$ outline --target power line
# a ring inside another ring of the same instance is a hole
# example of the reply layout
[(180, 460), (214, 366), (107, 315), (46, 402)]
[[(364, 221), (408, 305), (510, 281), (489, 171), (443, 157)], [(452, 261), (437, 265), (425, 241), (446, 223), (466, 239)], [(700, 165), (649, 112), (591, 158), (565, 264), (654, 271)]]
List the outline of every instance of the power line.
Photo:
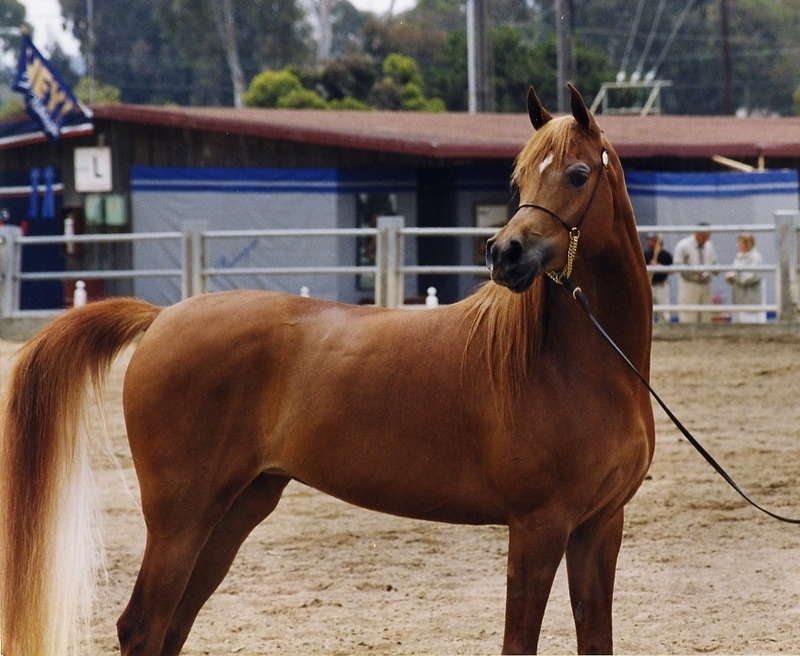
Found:
[(621, 64), (617, 78), (619, 82), (623, 80), (626, 72), (629, 57), (631, 52), (641, 16), (645, 0), (639, 0), (637, 7), (626, 47)]
[(695, 0), (689, 0), (676, 21), (672, 31), (669, 36), (659, 56), (651, 69), (649, 74), (655, 77), (657, 72), (668, 52), (676, 35), (683, 23), (686, 19), (693, 5)]
[(657, 8), (655, 17), (652, 25), (644, 48), (631, 79), (635, 76), (637, 82), (641, 75), (646, 58), (648, 54), (654, 38), (666, 0), (660, 0)]

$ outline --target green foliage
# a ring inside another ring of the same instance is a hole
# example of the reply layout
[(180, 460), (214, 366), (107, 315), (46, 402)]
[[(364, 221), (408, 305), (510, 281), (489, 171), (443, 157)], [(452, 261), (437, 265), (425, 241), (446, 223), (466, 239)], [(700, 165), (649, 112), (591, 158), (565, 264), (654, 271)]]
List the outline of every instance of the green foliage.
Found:
[(305, 89), (297, 89), (279, 97), (277, 103), (277, 107), (281, 108), (304, 109), (324, 109), (328, 106), (319, 94), (311, 90)]
[[(280, 71), (291, 65), (303, 89), (314, 92), (328, 105), (431, 110), (430, 98), (440, 98), (450, 111), (467, 109), (466, 37), (463, 0), (418, 0), (414, 8), (388, 19), (357, 10), (349, 0), (332, 0), (332, 62), (313, 62), (314, 43), (301, 0), (251, 0), (233, 3), (241, 64), (246, 80), (253, 80), (264, 70)], [(572, 0), (572, 77), (588, 100), (603, 81), (613, 80), (622, 63), (630, 36), (634, 37), (625, 68), (629, 76), (637, 67), (642, 76), (658, 63), (658, 77), (674, 82), (662, 95), (662, 110), (671, 113), (715, 114), (722, 110), (722, 77), (720, 0), (695, 0), (669, 48), (665, 48), (686, 2), (645, 2), (638, 29), (631, 34), (638, 3), (627, 0)], [(145, 2), (107, 0), (94, 4), (96, 79), (118, 88), (125, 103), (232, 104), (232, 91), (229, 71), (209, 0), (152, 0)], [(734, 105), (752, 111), (791, 113), (796, 111), (795, 91), (800, 85), (800, 13), (797, 0), (729, 0)], [(556, 106), (556, 28), (552, 0), (494, 0), (488, 5), (494, 102), (496, 110), (523, 112), (526, 89), (532, 83), (548, 106)], [(71, 25), (86, 58), (85, 0), (60, 0), (66, 24)], [(24, 8), (18, 0), (0, 0), (3, 24), (18, 25), (24, 20)], [(54, 62), (72, 85), (78, 81), (63, 53), (53, 52)], [(302, 106), (319, 106), (319, 98), (298, 92), (289, 100)], [(16, 50), (19, 37), (0, 37), (0, 49)], [(628, 101), (634, 104), (642, 100), (633, 92)], [(643, 56), (648, 39), (652, 39), (647, 57)]]
[(375, 108), (387, 110), (425, 111), (430, 112), (445, 111), (445, 103), (439, 98), (426, 98), (422, 89), (423, 80), (416, 62), (411, 58), (396, 54), (387, 58), (382, 67), (385, 76), (368, 88), (365, 82), (375, 80), (374, 72), (369, 72), (366, 65), (368, 60), (355, 58), (330, 62), (323, 70), (299, 73), (287, 68), (278, 71), (268, 70), (256, 76), (243, 96), (244, 105), (256, 107), (315, 108), (365, 110)]
[[(29, 32), (33, 32), (32, 28), (26, 22), (26, 7), (17, 0), (0, 0), (0, 26), (4, 27), (20, 27), (24, 25), (27, 27)], [(16, 35), (4, 33), (0, 35), (0, 51), (14, 51), (19, 49), (21, 41), (21, 35)]]
[[(288, 67), (278, 71), (267, 70), (261, 73), (254, 78), (248, 90), (243, 96), (243, 101), (246, 106), (256, 107), (306, 109), (323, 109), (331, 106), (316, 91), (304, 88), (298, 75)], [(341, 99), (336, 99), (336, 107), (343, 109), (362, 109), (358, 101), (346, 103)]]
[[(94, 97), (93, 103), (98, 104), (116, 104), (120, 103), (121, 95), (121, 91), (114, 86), (101, 84), (95, 80)], [(87, 103), (91, 102), (90, 97), (90, 78), (83, 77), (73, 89), (76, 96), (81, 102)]]
[[(168, 100), (189, 104), (191, 94), (184, 92), (193, 82), (187, 63), (181, 61), (177, 52), (166, 39), (151, 2), (129, 2), (125, 0), (105, 0), (94, 4), (94, 36), (95, 79), (105, 84), (111, 84), (120, 89), (122, 100), (131, 103), (162, 103)], [(88, 59), (88, 41), (85, 0), (60, 0), (64, 17), (81, 43), (81, 54)]]
[(376, 108), (390, 110), (421, 111), (443, 111), (445, 107), (444, 102), (440, 99), (427, 99), (423, 92), (423, 77), (416, 61), (412, 58), (396, 53), (391, 53), (385, 59), (382, 66), (383, 78), (373, 88), (370, 98)]
[(335, 99), (328, 101), (327, 106), (329, 109), (336, 110), (368, 110), (372, 108), (365, 102), (352, 97), (347, 97), (339, 99)]
[(540, 94), (546, 92), (547, 83), (555, 75), (550, 63), (541, 51), (541, 44), (534, 48), (524, 42), (519, 32), (509, 26), (502, 26), (492, 31), (491, 38), (492, 52), (494, 56), (495, 108), (497, 112), (524, 112), (528, 88), (533, 83)]
[[(233, 97), (229, 70), (216, 25), (211, 0), (151, 0), (147, 2), (130, 2), (126, 0), (106, 0), (94, 4), (96, 78), (119, 88), (124, 102), (161, 104), (172, 102), (184, 105), (231, 105)], [(290, 63), (300, 64), (311, 60), (311, 30), (298, 0), (249, 0), (234, 3), (234, 17), (242, 69), (247, 80), (266, 68), (280, 68)], [(73, 25), (73, 33), (81, 42), (82, 53), (86, 58), (88, 42), (85, 17), (85, 0), (60, 0), (66, 22)]]
[(465, 28), (450, 33), (440, 52), (437, 62), (426, 75), (429, 91), (433, 95), (442, 99), (449, 111), (466, 111), (468, 107), (467, 46)]
[(356, 99), (365, 103), (376, 80), (375, 62), (370, 58), (365, 56), (350, 56), (329, 61), (314, 81), (308, 80), (313, 84), (318, 84), (326, 98), (330, 100), (342, 100), (348, 98)]
[[(493, 30), (490, 35), (494, 73), (495, 110), (499, 112), (524, 112), (527, 92), (530, 85), (534, 85), (546, 106), (556, 107), (556, 43), (554, 34), (534, 44), (525, 41), (519, 31), (510, 26), (506, 25)], [(431, 73), (429, 91), (433, 95), (441, 97), (450, 111), (466, 111), (468, 107), (467, 91), (466, 30), (460, 30), (450, 34), (437, 65)], [(604, 55), (595, 49), (587, 48), (580, 39), (576, 39), (574, 54), (578, 74), (572, 79), (589, 98), (598, 90), (603, 79), (609, 79), (611, 74)]]
[[(574, 75), (570, 81), (574, 83), (589, 103), (599, 90), (602, 82), (613, 79), (614, 75), (605, 55), (600, 51), (585, 44), (579, 34), (573, 41)], [(547, 107), (557, 107), (557, 89), (556, 84), (557, 72), (557, 45), (555, 35), (552, 35), (547, 39), (538, 43), (532, 50), (532, 58), (531, 83), (536, 87), (537, 93)], [(524, 111), (523, 103), (517, 111)], [(514, 92), (518, 93), (519, 87)]]
[(277, 107), (280, 98), (302, 90), (302, 85), (297, 75), (289, 69), (284, 69), (279, 71), (267, 70), (257, 75), (252, 81), (249, 88), (243, 95), (242, 99), (245, 106), (258, 107)]
[(361, 54), (360, 37), (363, 25), (370, 15), (368, 12), (361, 12), (347, 0), (340, 0), (333, 5), (331, 14), (332, 18), (332, 36), (331, 53), (335, 58), (357, 56)]
[(422, 77), (418, 65), (412, 58), (395, 53), (391, 53), (383, 62), (382, 69), (384, 76), (401, 86), (409, 84), (414, 84), (421, 87), (422, 83)]
[(375, 107), (379, 109), (397, 111), (403, 109), (403, 92), (401, 86), (389, 78), (383, 78), (374, 86), (370, 95), (370, 103)]
[[(438, 26), (434, 16), (429, 20), (424, 21), (418, 18), (405, 20), (406, 13), (402, 21), (383, 22), (373, 18), (366, 20), (363, 26), (362, 39), (364, 52), (376, 62), (382, 62), (393, 53), (404, 55), (416, 61), (423, 76), (427, 79), (436, 66), (437, 61), (446, 42), (448, 32)], [(458, 23), (463, 24), (463, 15)], [(426, 87), (426, 92), (431, 91)]]
[(9, 97), (7, 101), (0, 105), (0, 119), (24, 114), (26, 110), (24, 102), (20, 96), (14, 95)]
[(401, 91), (402, 99), (402, 109), (408, 111), (417, 111), (434, 113), (446, 111), (446, 107), (444, 101), (439, 98), (426, 99), (423, 95), (420, 88), (412, 83), (403, 86)]
[[(793, 111), (793, 91), (800, 83), (800, 53), (796, 45), (800, 39), (800, 14), (796, 0), (730, 0), (729, 5), (729, 41), (731, 50), (734, 106), (749, 111), (768, 111), (788, 114)], [(659, 78), (672, 81), (674, 85), (662, 93), (662, 110), (669, 113), (692, 114), (719, 114), (722, 110), (723, 83), (722, 60), (722, 33), (720, 17), (720, 0), (696, 0), (669, 48), (666, 43), (686, 2), (667, 2), (655, 33), (649, 55), (642, 61), (641, 72), (646, 74), (661, 59), (657, 73)], [(603, 52), (617, 71), (621, 67), (637, 3), (626, 0), (575, 0), (575, 24), (586, 43)], [(637, 68), (655, 18), (656, 3), (645, 3), (639, 29), (636, 34), (626, 68), (628, 76)]]

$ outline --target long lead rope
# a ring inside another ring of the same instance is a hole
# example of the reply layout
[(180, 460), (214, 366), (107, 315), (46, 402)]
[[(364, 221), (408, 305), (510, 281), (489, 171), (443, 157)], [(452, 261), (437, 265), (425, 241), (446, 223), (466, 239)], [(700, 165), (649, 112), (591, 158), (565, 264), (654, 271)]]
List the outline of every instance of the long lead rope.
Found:
[(782, 522), (793, 524), (800, 524), (800, 518), (790, 518), (780, 515), (761, 506), (747, 495), (715, 459), (704, 448), (667, 406), (637, 369), (601, 326), (593, 314), (587, 299), (579, 287), (575, 286), (568, 278), (562, 276), (560, 282), (572, 295), (579, 303), (591, 321), (604, 338), (615, 350), (636, 375), (674, 424), (689, 442), (714, 469), (740, 496), (757, 509), (769, 516)]

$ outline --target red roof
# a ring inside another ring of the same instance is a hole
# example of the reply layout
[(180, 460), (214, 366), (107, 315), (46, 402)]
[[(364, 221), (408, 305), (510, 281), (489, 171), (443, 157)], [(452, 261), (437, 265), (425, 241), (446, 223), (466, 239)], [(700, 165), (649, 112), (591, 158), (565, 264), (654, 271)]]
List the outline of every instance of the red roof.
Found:
[[(93, 107), (96, 119), (158, 126), (175, 127), (329, 146), (440, 158), (513, 158), (531, 136), (532, 128), (525, 114), (491, 114), (300, 110), (205, 107), (164, 107), (120, 104)], [(736, 158), (764, 156), (769, 157), (800, 158), (800, 118), (740, 118), (724, 116), (658, 116), (598, 115), (597, 120), (621, 158), (661, 157), (707, 157), (718, 155)]]

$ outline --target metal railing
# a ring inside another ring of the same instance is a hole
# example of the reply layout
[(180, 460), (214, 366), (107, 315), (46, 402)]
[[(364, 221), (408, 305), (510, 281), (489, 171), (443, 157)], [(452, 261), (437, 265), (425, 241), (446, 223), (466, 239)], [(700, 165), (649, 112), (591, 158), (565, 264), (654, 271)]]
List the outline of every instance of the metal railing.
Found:
[[(797, 244), (797, 231), (800, 215), (797, 211), (779, 211), (774, 214), (775, 224), (746, 224), (675, 226), (638, 226), (639, 234), (657, 232), (661, 234), (689, 234), (697, 232), (723, 233), (774, 233), (775, 249), (778, 255), (776, 263), (744, 267), (736, 270), (742, 272), (756, 272), (768, 275), (775, 275), (775, 302), (749, 305), (716, 303), (707, 305), (672, 304), (654, 305), (654, 312), (678, 313), (683, 312), (699, 312), (712, 313), (716, 315), (737, 312), (758, 312), (773, 313), (780, 319), (793, 320), (795, 312), (795, 301), (792, 290), (798, 269)], [(648, 271), (652, 274), (661, 273), (674, 274), (707, 272), (713, 275), (732, 271), (731, 265), (711, 265), (693, 266), (678, 264), (666, 265), (648, 265)]]
[[(403, 306), (406, 277), (421, 275), (453, 275), (486, 277), (486, 268), (480, 265), (420, 265), (405, 262), (405, 240), (414, 238), (451, 237), (475, 239), (491, 237), (497, 230), (493, 228), (437, 228), (405, 227), (402, 217), (380, 217), (376, 228), (326, 229), (209, 230), (205, 221), (187, 221), (181, 231), (150, 233), (102, 234), (68, 236), (23, 236), (18, 228), (13, 226), (0, 227), (0, 284), (0, 316), (11, 317), (39, 314), (43, 311), (20, 311), (20, 285), (23, 281), (158, 278), (178, 278), (181, 283), (181, 296), (185, 298), (207, 291), (210, 279), (249, 275), (269, 276), (284, 275), (369, 275), (375, 278), (375, 304), (387, 307)], [(206, 267), (206, 256), (209, 240), (254, 239), (277, 240), (288, 238), (314, 239), (322, 237), (344, 239), (375, 239), (375, 265), (239, 267)], [(779, 211), (774, 214), (775, 224), (668, 226), (638, 226), (639, 233), (657, 231), (664, 234), (709, 231), (715, 233), (774, 233), (777, 262), (740, 269), (775, 276), (775, 302), (756, 305), (656, 305), (655, 312), (699, 311), (717, 313), (744, 311), (771, 312), (782, 320), (795, 320), (795, 309), (792, 288), (798, 272), (797, 236), (800, 214), (796, 211)], [(180, 249), (180, 267), (143, 269), (22, 272), (21, 267), (22, 248), (29, 245), (59, 245), (149, 242), (177, 241)], [(683, 265), (661, 266), (647, 266), (651, 273), (665, 272), (671, 274), (703, 270), (718, 273), (731, 270), (731, 266), (720, 265), (697, 267)]]

